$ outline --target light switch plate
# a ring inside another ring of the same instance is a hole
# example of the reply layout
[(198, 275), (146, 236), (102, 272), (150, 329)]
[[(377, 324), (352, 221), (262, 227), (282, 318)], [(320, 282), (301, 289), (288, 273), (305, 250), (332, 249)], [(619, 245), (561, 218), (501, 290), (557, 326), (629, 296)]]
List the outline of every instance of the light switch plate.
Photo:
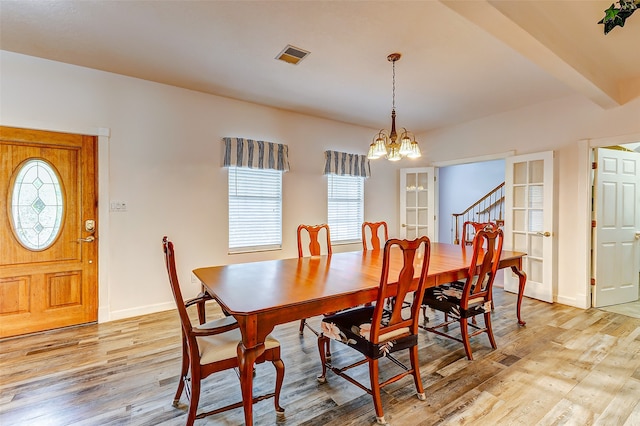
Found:
[(111, 201), (110, 206), (110, 211), (113, 212), (126, 212), (127, 210), (127, 206), (126, 202), (122, 201)]

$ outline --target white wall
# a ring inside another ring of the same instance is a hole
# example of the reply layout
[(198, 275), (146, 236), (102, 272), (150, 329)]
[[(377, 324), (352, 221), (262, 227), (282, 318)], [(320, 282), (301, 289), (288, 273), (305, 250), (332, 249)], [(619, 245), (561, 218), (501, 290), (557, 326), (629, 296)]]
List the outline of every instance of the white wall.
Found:
[[(453, 243), (455, 236), (455, 224), (452, 215), (461, 212), (483, 197), (490, 191), (505, 181), (505, 160), (498, 160), (486, 161), (455, 165), (440, 168), (438, 177), (439, 205), (438, 215), (439, 219), (439, 242)], [(463, 223), (459, 223), (457, 228), (461, 233)]]
[[(326, 223), (326, 179), (323, 175), (324, 151), (328, 149), (365, 154), (375, 129), (367, 129), (103, 72), (6, 52), (0, 52), (0, 121), (2, 125), (95, 134), (106, 128), (110, 131), (110, 138), (101, 138), (100, 175), (105, 179), (99, 190), (101, 216), (98, 222), (100, 249), (100, 322), (174, 307), (166, 276), (161, 249), (161, 237), (166, 234), (176, 243), (179, 277), (188, 294), (197, 292), (200, 286), (191, 282), (191, 270), (202, 266), (297, 256), (295, 229), (299, 223)], [(235, 136), (285, 143), (289, 148), (291, 170), (283, 178), (283, 250), (254, 254), (227, 255), (227, 171), (221, 167), (221, 138), (225, 136)], [(396, 168), (388, 162), (371, 163), (372, 177), (365, 182), (365, 220), (387, 220), (393, 233), (397, 226), (396, 198), (398, 181)], [(127, 212), (109, 213), (106, 207), (111, 200), (127, 202)], [(354, 247), (341, 246), (336, 251)]]
[[(102, 138), (101, 176), (105, 181), (100, 190), (101, 213), (110, 200), (127, 201), (127, 213), (107, 213), (98, 219), (109, 234), (101, 234), (100, 260), (109, 267), (100, 269), (100, 321), (135, 315), (173, 307), (160, 251), (161, 235), (168, 234), (176, 244), (181, 283), (195, 292), (199, 286), (190, 283), (190, 271), (199, 266), (296, 256), (295, 229), (299, 223), (316, 223), (326, 221), (326, 182), (322, 174), (324, 149), (364, 153), (375, 129), (367, 129), (69, 65), (0, 51), (0, 124), (72, 132), (109, 128), (111, 138)], [(581, 307), (587, 307), (586, 260), (575, 254), (587, 251), (586, 222), (575, 219), (587, 210), (588, 145), (579, 141), (640, 133), (640, 98), (606, 111), (577, 95), (508, 112), (418, 136), (425, 156), (419, 163), (372, 162), (372, 177), (365, 184), (365, 220), (388, 220), (392, 235), (398, 235), (398, 167), (421, 166), (436, 162), (488, 155), (514, 150), (518, 154), (555, 150), (558, 199), (555, 215), (558, 270), (557, 301)], [(220, 166), (222, 136), (238, 136), (289, 144), (291, 171), (284, 177), (284, 248), (280, 252), (227, 256), (226, 173)]]

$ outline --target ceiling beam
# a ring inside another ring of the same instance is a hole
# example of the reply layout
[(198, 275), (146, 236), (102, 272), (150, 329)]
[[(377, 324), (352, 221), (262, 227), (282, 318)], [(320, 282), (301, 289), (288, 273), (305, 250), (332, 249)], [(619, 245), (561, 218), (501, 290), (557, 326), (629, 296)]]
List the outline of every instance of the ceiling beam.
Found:
[[(500, 10), (500, 2), (491, 3), (487, 1), (462, 1), (440, 0), (443, 4), (471, 22), (489, 33), (527, 58), (576, 91), (603, 108), (607, 109), (621, 105), (635, 95), (626, 93), (623, 100), (618, 83), (612, 79), (597, 75), (580, 57), (582, 53), (561, 45), (561, 37), (554, 46), (549, 42), (544, 42), (517, 23)], [(570, 56), (567, 52), (572, 52)]]

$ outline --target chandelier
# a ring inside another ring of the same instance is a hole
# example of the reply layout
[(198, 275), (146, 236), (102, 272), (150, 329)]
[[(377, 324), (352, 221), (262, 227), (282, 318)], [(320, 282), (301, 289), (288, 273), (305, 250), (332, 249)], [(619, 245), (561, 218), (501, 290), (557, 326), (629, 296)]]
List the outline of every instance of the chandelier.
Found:
[(395, 62), (401, 58), (401, 53), (393, 53), (387, 56), (388, 61), (392, 62), (393, 75), (392, 84), (392, 111), (391, 115), (392, 123), (390, 132), (384, 129), (374, 136), (367, 155), (368, 159), (376, 159), (384, 156), (390, 161), (397, 161), (404, 157), (413, 158), (421, 157), (421, 152), (414, 135), (404, 127), (398, 142), (398, 136), (395, 121), (396, 117), (395, 104)]

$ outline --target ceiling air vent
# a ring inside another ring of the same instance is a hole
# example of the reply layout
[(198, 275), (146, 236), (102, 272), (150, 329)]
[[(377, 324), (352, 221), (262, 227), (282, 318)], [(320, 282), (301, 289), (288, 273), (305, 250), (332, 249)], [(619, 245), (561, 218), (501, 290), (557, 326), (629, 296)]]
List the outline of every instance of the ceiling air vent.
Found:
[(276, 57), (276, 59), (289, 63), (296, 65), (297, 64), (310, 54), (310, 52), (296, 47), (295, 46), (287, 45)]

